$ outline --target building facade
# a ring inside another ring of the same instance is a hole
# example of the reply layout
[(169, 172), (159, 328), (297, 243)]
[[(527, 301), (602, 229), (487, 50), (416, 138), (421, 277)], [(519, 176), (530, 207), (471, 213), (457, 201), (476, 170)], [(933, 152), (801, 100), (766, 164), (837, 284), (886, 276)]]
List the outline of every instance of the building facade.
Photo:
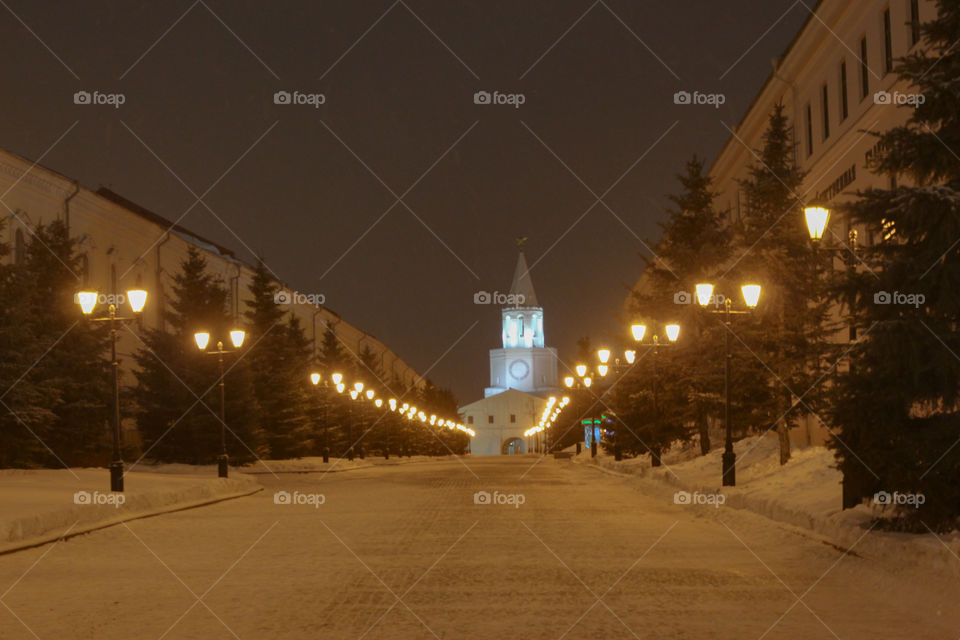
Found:
[[(893, 178), (869, 172), (866, 165), (877, 149), (877, 139), (869, 133), (880, 133), (906, 122), (911, 112), (910, 100), (917, 100), (912, 88), (892, 73), (897, 60), (922, 46), (920, 25), (936, 17), (936, 7), (933, 0), (821, 0), (779, 60), (775, 61), (773, 71), (708, 171), (718, 194), (716, 208), (727, 211), (732, 224), (749, 215), (739, 182), (749, 177), (750, 167), (758, 162), (754, 151), (762, 147), (762, 138), (775, 105), (782, 104), (793, 127), (797, 166), (806, 174), (798, 195), (807, 203), (818, 203), (835, 210), (836, 204), (852, 199), (860, 189), (892, 187)], [(856, 229), (840, 215), (833, 215), (823, 241), (836, 245), (850, 242), (851, 231), (856, 231), (856, 242), (868, 246), (880, 240), (863, 229)], [(813, 415), (792, 434), (796, 444), (821, 444), (830, 438), (829, 430)], [(802, 211), (796, 211), (794, 220), (783, 220), (805, 234)], [(832, 338), (839, 342), (856, 339), (852, 329), (842, 329)], [(842, 256), (838, 257), (834, 268), (842, 268)]]
[[(60, 220), (66, 224), (72, 237), (81, 238), (82, 268), (76, 273), (78, 289), (90, 289), (105, 293), (122, 292), (134, 287), (148, 290), (148, 300), (142, 316), (142, 327), (164, 328), (163, 313), (171, 283), (190, 247), (200, 250), (206, 259), (209, 272), (220, 277), (228, 289), (230, 312), (240, 320), (249, 297), (248, 286), (254, 274), (253, 265), (239, 258), (231, 251), (106, 189), (91, 191), (71, 179), (10, 152), (0, 150), (0, 200), (5, 221), (2, 231), (11, 249), (9, 260), (21, 260), (34, 225)], [(367, 346), (377, 356), (387, 384), (396, 380), (405, 387), (421, 385), (420, 375), (377, 338), (350, 324), (326, 307), (296, 302), (290, 289), (281, 283), (291, 312), (299, 318), (315, 352), (319, 352), (327, 326), (332, 328), (346, 350), (357, 355)], [(133, 353), (142, 345), (126, 332), (121, 332), (119, 351), (127, 384), (132, 383)], [(125, 428), (127, 441), (137, 441), (130, 423)]]

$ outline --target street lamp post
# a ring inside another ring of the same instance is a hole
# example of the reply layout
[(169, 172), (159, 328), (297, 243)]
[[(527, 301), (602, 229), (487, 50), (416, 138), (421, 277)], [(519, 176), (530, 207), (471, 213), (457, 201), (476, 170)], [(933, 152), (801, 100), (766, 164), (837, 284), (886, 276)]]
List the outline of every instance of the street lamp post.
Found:
[[(121, 456), (120, 433), (119, 364), (117, 355), (118, 325), (134, 320), (145, 306), (147, 291), (140, 289), (127, 290), (126, 298), (129, 302), (135, 318), (117, 316), (117, 301), (111, 301), (108, 307), (108, 316), (101, 318), (90, 318), (91, 322), (108, 322), (111, 339), (111, 358), (113, 397), (112, 417), (113, 437), (113, 445), (112, 460), (110, 465), (111, 491), (120, 492), (124, 491), (124, 464)], [(93, 311), (99, 299), (99, 293), (92, 291), (81, 291), (76, 294), (75, 298), (80, 307), (83, 314), (89, 316)]]
[(315, 372), (310, 374), (310, 380), (315, 387), (322, 390), (324, 409), (324, 429), (322, 454), (324, 463), (329, 463), (329, 443), (328, 432), (329, 422), (330, 386), (339, 387), (342, 381), (342, 374), (338, 373), (333, 373), (329, 381), (323, 378), (320, 373)]
[[(856, 275), (856, 266), (858, 246), (858, 234), (856, 229), (849, 229), (846, 243), (838, 242), (836, 246), (824, 246), (823, 238), (832, 213), (827, 207), (812, 205), (804, 208), (805, 221), (811, 241), (817, 253), (832, 253), (843, 257), (846, 268), (846, 277), (852, 282)], [(862, 495), (866, 494), (869, 480), (863, 473), (858, 474), (849, 467), (844, 473), (842, 484), (842, 509), (853, 508), (861, 502)], [(851, 342), (856, 341), (856, 322), (853, 311), (856, 294), (851, 286), (847, 303), (849, 311), (848, 338)], [(829, 258), (831, 269), (833, 265), (832, 258)]]
[[(741, 291), (747, 310), (733, 310), (732, 305), (732, 299), (725, 296), (722, 309), (707, 310), (712, 313), (722, 314), (725, 327), (724, 339), (725, 347), (724, 370), (724, 404), (725, 448), (722, 457), (722, 486), (735, 486), (735, 476), (736, 456), (734, 451), (730, 418), (730, 369), (732, 356), (730, 348), (731, 316), (747, 314), (757, 306), (761, 291), (760, 285), (754, 284), (746, 284), (741, 286)], [(713, 301), (714, 285), (707, 283), (696, 284), (696, 292), (698, 303), (705, 308)]]
[(194, 333), (195, 341), (199, 350), (204, 353), (218, 356), (219, 376), (218, 382), (220, 399), (220, 453), (217, 458), (218, 466), (218, 477), (224, 478), (228, 477), (228, 456), (226, 446), (225, 387), (224, 355), (237, 351), (243, 344), (245, 337), (245, 331), (238, 329), (233, 329), (229, 333), (234, 349), (224, 350), (222, 340), (217, 340), (217, 351), (206, 351), (211, 336), (209, 332), (203, 331)]
[[(664, 344), (660, 342), (660, 335), (652, 334), (652, 344), (642, 343), (647, 333), (647, 325), (640, 323), (631, 325), (631, 334), (638, 348), (647, 348), (652, 350), (654, 374), (651, 381), (652, 387), (653, 423), (655, 433), (658, 428), (659, 420), (658, 389), (659, 379), (659, 368), (658, 359), (660, 346), (673, 346), (679, 338), (680, 324), (672, 323), (664, 325), (664, 331), (668, 342)], [(661, 451), (658, 445), (649, 446), (651, 458), (651, 466), (658, 467), (661, 463), (660, 457)], [(635, 359), (635, 352), (627, 351), (625, 355), (629, 363)]]

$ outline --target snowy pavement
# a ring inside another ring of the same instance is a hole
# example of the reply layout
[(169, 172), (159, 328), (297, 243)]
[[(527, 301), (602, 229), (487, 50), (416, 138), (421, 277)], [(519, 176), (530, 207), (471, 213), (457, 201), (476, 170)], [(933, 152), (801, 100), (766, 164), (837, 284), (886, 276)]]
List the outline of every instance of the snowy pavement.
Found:
[(208, 639), (351, 638), (510, 638), (559, 640), (563, 638), (960, 638), (960, 583), (879, 557), (834, 548), (812, 534), (739, 509), (675, 504), (671, 487), (603, 474), (569, 461), (518, 457), (450, 460), (429, 464), (371, 467), (345, 473), (257, 476), (267, 490), (238, 500), (134, 522), (0, 558), (0, 638)]

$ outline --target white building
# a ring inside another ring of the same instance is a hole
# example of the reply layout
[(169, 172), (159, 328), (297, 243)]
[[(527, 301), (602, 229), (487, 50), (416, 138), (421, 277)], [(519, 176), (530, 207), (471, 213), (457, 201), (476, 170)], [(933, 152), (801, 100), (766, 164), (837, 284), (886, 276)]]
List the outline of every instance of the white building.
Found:
[[(149, 292), (140, 327), (163, 328), (163, 310), (171, 280), (191, 246), (199, 249), (207, 260), (208, 270), (221, 278), (229, 292), (230, 311), (237, 318), (242, 317), (254, 270), (252, 265), (240, 259), (231, 251), (106, 189), (91, 191), (74, 180), (10, 152), (0, 150), (0, 200), (5, 224), (2, 230), (11, 249), (9, 260), (21, 260), (33, 226), (58, 220), (66, 224), (72, 236), (83, 238), (79, 248), (84, 252), (80, 273), (76, 273), (78, 289), (93, 289), (103, 293), (121, 292), (139, 286)], [(316, 352), (320, 349), (326, 328), (331, 326), (347, 351), (357, 355), (367, 346), (377, 355), (387, 383), (397, 382), (404, 387), (421, 385), (421, 376), (376, 338), (345, 321), (327, 307), (293, 302), (289, 308), (299, 319)], [(129, 372), (133, 362), (132, 354), (141, 346), (136, 339), (121, 331), (119, 349), (126, 384), (134, 382)], [(124, 435), (128, 441), (136, 441), (136, 433), (132, 431)], [(124, 426), (128, 431), (133, 423)]]
[(466, 425), (477, 432), (471, 443), (471, 452), (475, 455), (490, 455), (526, 453), (531, 444), (530, 439), (524, 437), (524, 432), (539, 422), (549, 396), (560, 393), (558, 377), (558, 358), (556, 349), (545, 346), (543, 309), (539, 305), (524, 255), (520, 252), (506, 304), (501, 311), (502, 333), (502, 348), (490, 349), (490, 386), (485, 389), (483, 399), (461, 407), (460, 412)]
[[(773, 71), (708, 171), (718, 192), (717, 210), (728, 210), (731, 223), (749, 215), (739, 181), (748, 178), (749, 167), (757, 162), (753, 151), (762, 147), (762, 137), (775, 104), (781, 103), (794, 128), (797, 166), (807, 175), (798, 193), (804, 201), (823, 203), (830, 207), (852, 198), (857, 191), (872, 187), (887, 188), (892, 184), (890, 177), (872, 174), (865, 165), (876, 149), (877, 140), (866, 132), (882, 132), (907, 121), (911, 109), (896, 104), (914, 91), (892, 72), (897, 59), (922, 46), (919, 25), (937, 17), (933, 0), (821, 0), (779, 60), (775, 61)], [(826, 427), (811, 415), (803, 427), (792, 434), (796, 444), (821, 444), (830, 437)], [(834, 244), (847, 242), (852, 228), (848, 220), (834, 214), (823, 241)], [(792, 225), (799, 234), (807, 233), (799, 209), (780, 223)], [(858, 228), (857, 242), (868, 246), (878, 240)], [(849, 329), (834, 337), (838, 342), (856, 339)], [(842, 269), (842, 257), (838, 257), (834, 268)]]

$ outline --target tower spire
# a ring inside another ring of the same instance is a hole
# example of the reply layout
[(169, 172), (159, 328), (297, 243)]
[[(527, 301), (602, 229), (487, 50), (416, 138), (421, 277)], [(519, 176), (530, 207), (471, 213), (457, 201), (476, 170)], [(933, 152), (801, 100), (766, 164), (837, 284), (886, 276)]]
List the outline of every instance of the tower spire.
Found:
[(523, 252), (523, 248), (526, 238), (517, 238), (517, 244), (520, 249), (517, 263), (512, 282), (510, 292), (518, 302), (516, 306), (529, 307), (537, 307), (539, 306), (527, 263)]

